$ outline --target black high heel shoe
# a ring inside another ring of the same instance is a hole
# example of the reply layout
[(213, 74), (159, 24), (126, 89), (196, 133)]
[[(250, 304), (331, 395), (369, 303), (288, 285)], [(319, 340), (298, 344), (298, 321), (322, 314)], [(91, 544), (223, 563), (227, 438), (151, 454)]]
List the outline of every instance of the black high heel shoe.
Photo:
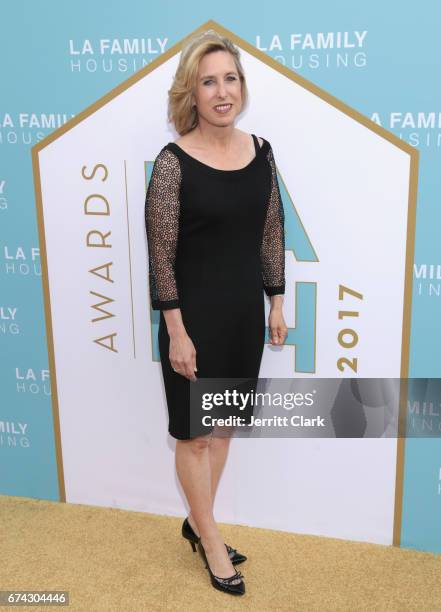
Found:
[[(243, 576), (241, 572), (236, 570), (235, 574), (225, 578), (219, 577), (213, 574), (209, 565), (202, 543), (199, 538), (197, 546), (210, 576), (212, 586), (217, 589), (234, 595), (243, 595), (245, 592), (245, 584), (243, 580)], [(234, 582), (239, 580), (239, 582)]]
[[(182, 536), (188, 540), (189, 540), (193, 550), (193, 552), (196, 552), (196, 545), (200, 541), (200, 537), (196, 535), (189, 522), (187, 517), (184, 521), (182, 527)], [(247, 560), (246, 556), (238, 552), (227, 544), (225, 544), (228, 554), (233, 565), (239, 564)]]

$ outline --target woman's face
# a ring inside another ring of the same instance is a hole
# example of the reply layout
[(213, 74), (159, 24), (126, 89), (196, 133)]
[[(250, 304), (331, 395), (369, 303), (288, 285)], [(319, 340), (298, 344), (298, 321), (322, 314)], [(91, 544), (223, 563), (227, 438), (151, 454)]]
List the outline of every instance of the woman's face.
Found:
[[(233, 57), (228, 51), (218, 50), (207, 54), (200, 60), (194, 96), (198, 114), (200, 120), (204, 120), (213, 125), (220, 126), (230, 125), (240, 112), (242, 104), (241, 83)], [(224, 108), (218, 108), (220, 105), (228, 105)]]

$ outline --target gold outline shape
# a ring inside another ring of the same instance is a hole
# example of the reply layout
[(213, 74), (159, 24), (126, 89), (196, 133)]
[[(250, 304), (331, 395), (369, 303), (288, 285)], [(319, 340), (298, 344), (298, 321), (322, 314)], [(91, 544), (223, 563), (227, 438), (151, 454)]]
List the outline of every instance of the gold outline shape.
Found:
[[(229, 38), (238, 46), (273, 69), (317, 96), (389, 142), (410, 155), (410, 166), (407, 237), (406, 243), (404, 299), (402, 333), (401, 371), (400, 378), (408, 378), (413, 279), (412, 272), (414, 256), (419, 151), (415, 148), (334, 96), (280, 63), (213, 20), (209, 20), (190, 33), (164, 53), (107, 93), (31, 148), (41, 257), (50, 373), (54, 376), (52, 402), (60, 495), (61, 501), (66, 501), (61, 446), (53, 337), (48, 279), (47, 257), (45, 240), (39, 163), (38, 156), (39, 152), (158, 67), (181, 51), (183, 44), (193, 36), (210, 28)], [(393, 536), (393, 545), (400, 546), (402, 510), (405, 439), (397, 435), (397, 453)], [(404, 381), (400, 388), (400, 399), (399, 422), (404, 423), (407, 400), (407, 385)]]

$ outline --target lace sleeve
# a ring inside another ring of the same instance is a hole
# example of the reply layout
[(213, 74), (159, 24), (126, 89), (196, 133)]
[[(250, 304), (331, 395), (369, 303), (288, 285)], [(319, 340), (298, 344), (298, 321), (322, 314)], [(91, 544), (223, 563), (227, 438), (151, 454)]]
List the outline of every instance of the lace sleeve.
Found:
[(148, 246), (149, 280), (151, 305), (154, 310), (164, 310), (180, 307), (175, 275), (175, 262), (179, 224), (180, 202), (179, 198), (181, 177), (180, 162), (174, 153), (164, 147), (157, 156), (155, 160), (145, 199), (145, 223)]
[(284, 215), (283, 204), (280, 193), (275, 162), (273, 152), (270, 145), (267, 155), (267, 158), (271, 168), (271, 188), (267, 211), (261, 248), (261, 256), (263, 283), (265, 293), (269, 296), (285, 293), (285, 247), (284, 224)]

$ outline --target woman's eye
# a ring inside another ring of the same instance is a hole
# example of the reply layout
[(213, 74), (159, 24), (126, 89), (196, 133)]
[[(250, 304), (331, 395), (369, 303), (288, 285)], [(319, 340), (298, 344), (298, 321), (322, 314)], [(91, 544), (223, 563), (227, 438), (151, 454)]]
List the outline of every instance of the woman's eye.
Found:
[[(213, 82), (213, 80), (211, 79), (204, 81), (203, 84), (206, 85)], [(232, 81), (236, 80), (236, 77), (235, 76), (230, 76), (226, 78), (229, 80), (234, 80)]]

